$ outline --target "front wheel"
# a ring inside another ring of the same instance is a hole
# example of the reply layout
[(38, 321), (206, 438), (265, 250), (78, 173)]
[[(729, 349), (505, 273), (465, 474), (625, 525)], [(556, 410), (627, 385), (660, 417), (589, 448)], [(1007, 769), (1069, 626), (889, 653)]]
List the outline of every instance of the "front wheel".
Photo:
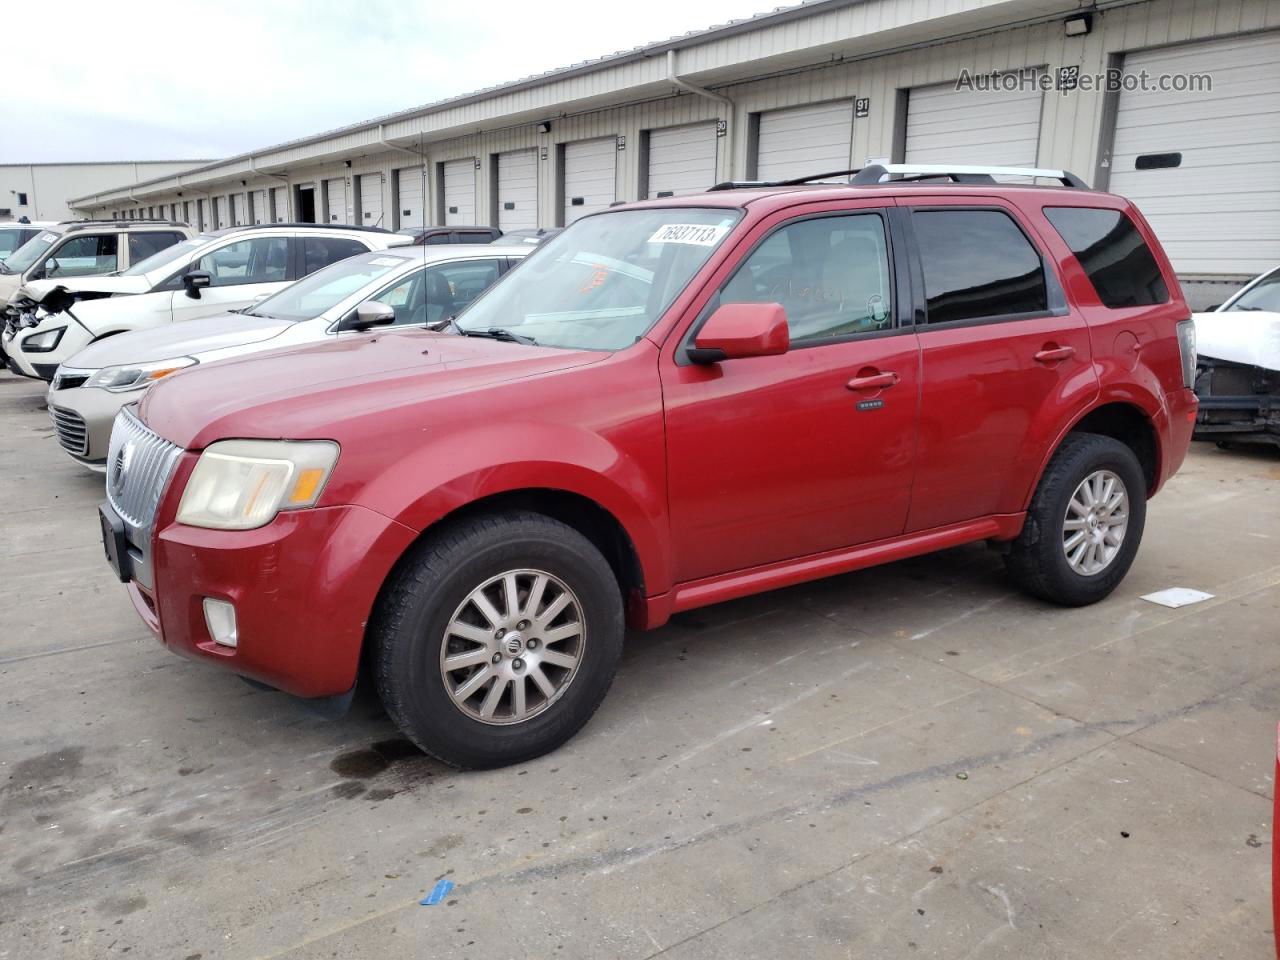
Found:
[(624, 632), (621, 594), (612, 570), (597, 548), (573, 528), (543, 515), (521, 512), (472, 518), (423, 542), (401, 565), (380, 602), (371, 631), (374, 665), (380, 696), (393, 721), (422, 749), (450, 765), (466, 768), (494, 767), (523, 761), (557, 748), (586, 724), (605, 696), (617, 667)]
[(1026, 591), (1045, 600), (1068, 606), (1080, 606), (1097, 602), (1111, 593), (1127, 573), (1140, 543), (1145, 523), (1146, 485), (1142, 469), (1132, 449), (1112, 438), (1092, 433), (1070, 434), (1055, 453), (1036, 490), (1023, 529), (1004, 559), (1011, 577)]

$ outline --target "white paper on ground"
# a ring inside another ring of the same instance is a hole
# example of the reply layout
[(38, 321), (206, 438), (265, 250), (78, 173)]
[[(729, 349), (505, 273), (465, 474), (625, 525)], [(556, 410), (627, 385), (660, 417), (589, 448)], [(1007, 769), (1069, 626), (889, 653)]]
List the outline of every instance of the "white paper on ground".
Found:
[(1189, 588), (1175, 587), (1142, 596), (1141, 599), (1171, 608), (1176, 608), (1214, 598), (1212, 594)]

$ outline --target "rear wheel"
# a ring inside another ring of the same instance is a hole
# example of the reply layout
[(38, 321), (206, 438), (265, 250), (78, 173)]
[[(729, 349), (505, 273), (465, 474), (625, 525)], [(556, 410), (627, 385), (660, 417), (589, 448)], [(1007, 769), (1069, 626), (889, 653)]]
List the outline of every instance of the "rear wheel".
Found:
[(1070, 434), (1055, 453), (1036, 490), (1022, 534), (1015, 540), (1004, 561), (1011, 576), (1022, 588), (1039, 597), (1061, 605), (1076, 606), (1097, 602), (1111, 593), (1127, 573), (1140, 543), (1145, 523), (1146, 485), (1142, 468), (1132, 450), (1113, 438), (1094, 434)]
[(372, 630), (374, 665), (380, 695), (392, 719), (421, 749), (454, 766), (474, 768), (499, 766), (532, 758), (556, 748), (583, 727), (602, 701), (615, 673), (623, 638), (623, 613), (619, 586), (607, 562), (592, 543), (567, 525), (538, 514), (523, 512), (475, 518), (461, 523), (422, 543), (397, 571), (377, 611)]

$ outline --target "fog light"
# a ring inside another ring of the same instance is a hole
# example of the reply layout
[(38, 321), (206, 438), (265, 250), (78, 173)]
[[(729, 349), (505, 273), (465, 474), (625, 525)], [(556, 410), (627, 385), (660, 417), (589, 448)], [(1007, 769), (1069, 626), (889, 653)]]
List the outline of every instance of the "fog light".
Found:
[(237, 647), (238, 639), (235, 609), (232, 603), (207, 597), (203, 601), (203, 607), (207, 628), (212, 638), (217, 644), (233, 648)]

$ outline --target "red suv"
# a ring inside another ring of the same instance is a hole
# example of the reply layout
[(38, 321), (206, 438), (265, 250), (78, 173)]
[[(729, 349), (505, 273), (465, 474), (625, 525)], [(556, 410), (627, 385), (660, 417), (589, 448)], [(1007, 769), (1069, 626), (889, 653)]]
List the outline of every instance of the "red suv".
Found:
[[(1143, 532), (1146, 502), (1182, 464), (1195, 418), (1193, 326), (1170, 265), (1141, 215), (1123, 198), (1091, 191), (1063, 171), (873, 168), (837, 184), (726, 184), (700, 195), (633, 204), (585, 217), (552, 239), (441, 330), (390, 331), (191, 369), (161, 382), (115, 422), (102, 518), (107, 553), (142, 617), (170, 649), (308, 699), (349, 697), (361, 664), (373, 674), (390, 717), (424, 750), (453, 765), (481, 768), (523, 760), (557, 747), (585, 724), (607, 693), (627, 628), (656, 628), (678, 611), (966, 543), (986, 540), (1003, 552), (1011, 578), (1034, 595), (1062, 605), (1088, 604), (1109, 595), (1131, 566)], [(1007, 172), (1061, 179), (1062, 187), (996, 183)]]

